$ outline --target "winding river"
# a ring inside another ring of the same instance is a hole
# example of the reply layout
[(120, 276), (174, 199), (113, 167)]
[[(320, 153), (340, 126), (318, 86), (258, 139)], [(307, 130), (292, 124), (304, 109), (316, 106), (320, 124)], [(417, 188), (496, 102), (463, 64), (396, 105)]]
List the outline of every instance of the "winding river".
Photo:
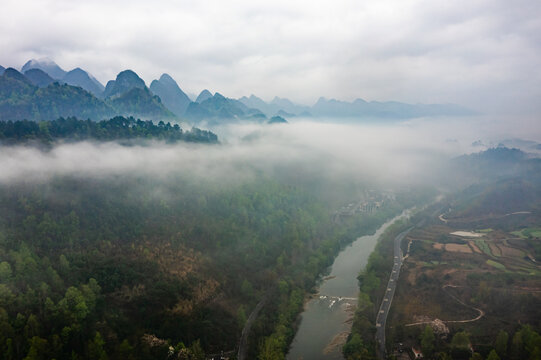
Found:
[(357, 301), (358, 291), (358, 284), (357, 277), (360, 270), (366, 266), (369, 255), (373, 251), (379, 237), (392, 223), (407, 215), (405, 210), (402, 214), (383, 224), (374, 234), (360, 237), (339, 253), (332, 266), (330, 275), (323, 280), (319, 288), (319, 294), (307, 303), (301, 317), (301, 323), (287, 355), (287, 360), (343, 360), (341, 349), (351, 329), (351, 324)]

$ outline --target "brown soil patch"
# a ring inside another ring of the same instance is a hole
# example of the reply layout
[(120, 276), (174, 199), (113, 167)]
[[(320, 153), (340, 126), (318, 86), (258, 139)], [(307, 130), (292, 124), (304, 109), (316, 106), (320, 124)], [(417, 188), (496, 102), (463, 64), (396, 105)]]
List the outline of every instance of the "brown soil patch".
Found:
[(344, 344), (346, 343), (349, 333), (350, 332), (341, 332), (334, 337), (328, 345), (324, 348), (323, 353), (326, 355), (336, 350), (337, 350), (341, 349)]
[(440, 243), (434, 243), (433, 245), (433, 249), (434, 248), (438, 250), (445, 250), (445, 245)]
[(142, 255), (153, 261), (158, 263), (163, 271), (184, 280), (187, 276), (187, 275), (193, 272), (197, 272), (200, 266), (200, 260), (203, 256), (192, 249), (188, 248), (182, 246), (178, 248), (173, 248), (170, 243), (153, 243), (147, 242), (143, 245), (140, 245), (138, 249)]
[(505, 246), (500, 246), (503, 256), (510, 257), (517, 257), (521, 258), (524, 256), (524, 252), (520, 250), (511, 247)]
[(415, 270), (411, 269), (413, 270), (407, 272), (407, 276), (405, 276), (406, 279), (409, 284), (413, 286), (415, 284), (416, 280), (416, 275)]
[(175, 314), (185, 315), (189, 315), (197, 304), (206, 302), (210, 301), (214, 299), (219, 295), (218, 292), (219, 284), (216, 280), (212, 279), (208, 279), (203, 282), (198, 283), (193, 290), (194, 290), (194, 295), (193, 299), (180, 299), (174, 307), (170, 311)]
[(491, 251), (494, 256), (501, 256), (502, 254), (502, 253), (499, 247), (493, 243), (488, 243), (489, 247)]
[(432, 318), (428, 317), (430, 316), (422, 315), (414, 315), (413, 317), (413, 321), (416, 322), (424, 322), (428, 323), (432, 321)]
[(477, 253), (480, 253), (481, 255), (482, 252), (475, 243), (474, 241), (469, 241), (468, 244), (473, 251)]
[(172, 313), (178, 315), (189, 315), (192, 311), (194, 306), (193, 302), (187, 299), (180, 299), (177, 303), (171, 310)]
[(452, 252), (468, 253), (472, 253), (472, 250), (468, 245), (464, 244), (446, 244), (445, 250)]

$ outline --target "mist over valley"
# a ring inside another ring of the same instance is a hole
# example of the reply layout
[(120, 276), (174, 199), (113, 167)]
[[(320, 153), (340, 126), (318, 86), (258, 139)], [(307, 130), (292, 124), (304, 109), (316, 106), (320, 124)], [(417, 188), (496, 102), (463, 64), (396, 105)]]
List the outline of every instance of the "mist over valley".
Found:
[(508, 4), (498, 0), (490, 2), (346, 1), (208, 2), (72, 2), (5, 2), (0, 16), (0, 94), (0, 360), (26, 359), (339, 360), (378, 359), (535, 360), (541, 358), (541, 212), (540, 41), (539, 3), (529, 0)]

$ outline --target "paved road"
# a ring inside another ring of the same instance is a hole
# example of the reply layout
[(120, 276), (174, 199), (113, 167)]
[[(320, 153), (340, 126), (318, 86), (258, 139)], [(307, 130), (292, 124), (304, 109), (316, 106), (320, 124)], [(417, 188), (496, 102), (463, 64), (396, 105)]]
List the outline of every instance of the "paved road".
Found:
[(383, 359), (386, 359), (385, 338), (385, 326), (387, 318), (391, 305), (399, 276), (400, 271), (403, 261), (403, 255), (401, 249), (401, 240), (415, 227), (410, 227), (410, 228), (397, 235), (394, 241), (394, 261), (392, 270), (385, 293), (376, 318), (376, 340), (378, 343), (378, 356)]

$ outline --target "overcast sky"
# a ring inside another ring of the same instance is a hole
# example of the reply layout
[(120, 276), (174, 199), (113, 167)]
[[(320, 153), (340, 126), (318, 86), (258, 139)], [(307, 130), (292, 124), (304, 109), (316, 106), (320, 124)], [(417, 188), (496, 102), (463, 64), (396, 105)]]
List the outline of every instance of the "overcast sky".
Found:
[(186, 92), (197, 93), (205, 88), (232, 97), (255, 94), (268, 101), (275, 95), (310, 105), (321, 96), (340, 99), (393, 100), (415, 103), (454, 102), (487, 112), (537, 115), (541, 113), (541, 0), (470, 0), (420, 1), (398, 0), (305, 1), (279, 0), (266, 1), (242, 0), (228, 1), (130, 0), (122, 1), (100, 0), (2, 0), (0, 16), (0, 65), (19, 68), (30, 58), (50, 57), (66, 70), (80, 66), (105, 83), (123, 69), (135, 70), (148, 84), (164, 72), (173, 76)]

